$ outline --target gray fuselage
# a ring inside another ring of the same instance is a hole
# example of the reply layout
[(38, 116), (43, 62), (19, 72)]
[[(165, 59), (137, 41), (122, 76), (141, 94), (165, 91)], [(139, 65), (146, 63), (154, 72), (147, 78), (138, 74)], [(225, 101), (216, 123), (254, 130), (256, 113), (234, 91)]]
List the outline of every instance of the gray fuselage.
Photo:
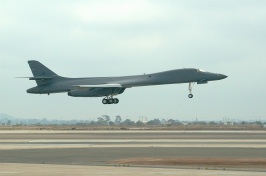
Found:
[(196, 82), (199, 84), (207, 83), (209, 81), (219, 80), (227, 77), (226, 75), (207, 72), (203, 71), (199, 69), (190, 68), (186, 69), (179, 69), (162, 72), (157, 73), (140, 75), (132, 76), (110, 77), (97, 77), (79, 78), (75, 78), (55, 77), (48, 82), (29, 89), (27, 91), (28, 93), (43, 94), (67, 92), (71, 91), (77, 85), (91, 85), (112, 84), (120, 84), (123, 89), (134, 87), (143, 86), (147, 86), (168, 84), (185, 83)]

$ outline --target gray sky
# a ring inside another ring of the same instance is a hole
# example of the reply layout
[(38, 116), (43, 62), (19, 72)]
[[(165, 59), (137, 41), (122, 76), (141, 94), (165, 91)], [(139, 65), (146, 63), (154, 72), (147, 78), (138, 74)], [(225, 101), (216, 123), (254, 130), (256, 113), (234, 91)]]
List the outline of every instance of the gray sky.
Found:
[[(219, 120), (225, 117), (232, 119), (247, 120), (266, 119), (266, 9), (266, 1), (251, 0), (191, 1), (147, 1), (143, 0), (99, 1), (47, 1), (25, 1), (0, 0), (0, 7), (0, 84), (0, 112), (22, 118), (75, 119), (94, 119), (105, 114), (112, 116), (121, 115), (123, 119), (128, 118), (135, 120), (144, 115), (150, 119), (157, 118), (171, 118), (185, 120), (191, 120), (197, 118), (201, 120)], [(33, 59), (39, 61), (61, 76), (76, 77), (110, 76), (131, 75), (157, 72), (185, 67), (190, 68), (201, 68), (207, 71), (227, 74), (228, 78), (220, 81), (210, 82), (206, 85), (195, 85), (193, 90), (194, 98), (188, 99), (188, 84), (182, 84), (144, 87), (127, 89), (123, 94), (118, 96), (121, 102), (117, 105), (102, 105), (101, 98), (78, 98), (68, 97), (67, 94), (37, 95), (26, 94), (26, 89), (35, 86), (35, 82), (24, 79), (14, 79), (16, 76), (32, 76), (27, 61)]]

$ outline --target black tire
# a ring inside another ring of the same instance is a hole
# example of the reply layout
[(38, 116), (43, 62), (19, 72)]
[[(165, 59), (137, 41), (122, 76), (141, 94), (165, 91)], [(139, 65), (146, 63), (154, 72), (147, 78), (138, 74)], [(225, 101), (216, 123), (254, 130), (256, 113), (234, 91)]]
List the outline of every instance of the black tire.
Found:
[(108, 99), (103, 99), (102, 102), (103, 104), (107, 104), (108, 103)]
[(119, 99), (115, 98), (114, 99), (114, 104), (118, 104), (119, 103)]
[(193, 98), (193, 94), (189, 94), (188, 96), (189, 98)]
[(108, 104), (113, 104), (114, 103), (114, 99), (110, 98), (109, 100), (108, 98)]

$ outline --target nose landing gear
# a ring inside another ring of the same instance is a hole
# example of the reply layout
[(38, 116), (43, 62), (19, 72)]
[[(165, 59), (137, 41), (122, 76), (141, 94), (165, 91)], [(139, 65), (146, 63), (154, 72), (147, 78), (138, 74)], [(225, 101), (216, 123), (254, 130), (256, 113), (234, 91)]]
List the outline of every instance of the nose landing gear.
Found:
[(193, 85), (194, 87), (195, 82), (190, 82), (189, 85), (188, 89), (189, 89), (190, 94), (188, 96), (189, 98), (193, 98), (192, 89)]
[(193, 94), (189, 94), (188, 96), (189, 98), (193, 98)]
[(118, 104), (119, 103), (119, 99), (115, 98), (114, 99), (111, 95), (110, 97), (108, 96), (106, 97), (102, 100), (103, 105), (104, 104)]

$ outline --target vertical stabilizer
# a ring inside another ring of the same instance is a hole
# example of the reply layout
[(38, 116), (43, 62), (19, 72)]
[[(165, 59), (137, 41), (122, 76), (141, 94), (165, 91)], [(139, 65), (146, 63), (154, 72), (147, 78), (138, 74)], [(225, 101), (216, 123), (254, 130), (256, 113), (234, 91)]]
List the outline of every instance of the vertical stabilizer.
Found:
[[(39, 62), (34, 60), (30, 60), (29, 62), (28, 60), (28, 63), (32, 72), (33, 76), (37, 78), (42, 78), (40, 79), (35, 79), (38, 86), (39, 85), (50, 83), (53, 78), (59, 77), (58, 75), (45, 66)], [(45, 79), (45, 77), (49, 78), (50, 79)]]

